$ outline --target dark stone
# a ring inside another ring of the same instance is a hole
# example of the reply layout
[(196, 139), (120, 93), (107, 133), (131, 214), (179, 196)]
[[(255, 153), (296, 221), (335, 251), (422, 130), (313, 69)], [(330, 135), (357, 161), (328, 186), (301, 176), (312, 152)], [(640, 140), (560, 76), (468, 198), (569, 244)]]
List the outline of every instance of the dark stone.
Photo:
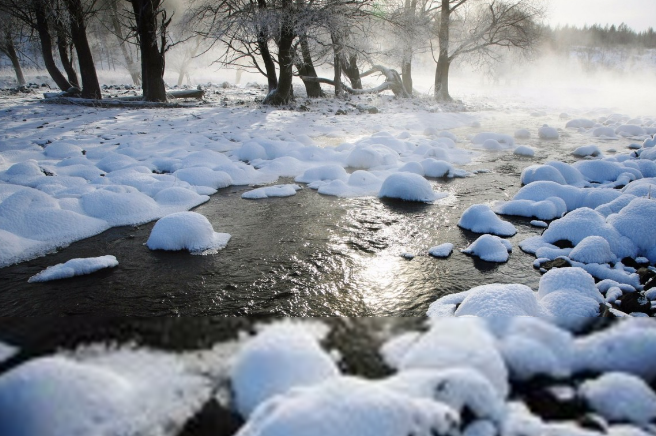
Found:
[(566, 398), (557, 394), (558, 389), (570, 389), (569, 385), (565, 384), (561, 381), (557, 382), (546, 377), (537, 377), (527, 382), (517, 383), (513, 383), (513, 391), (517, 396), (523, 400), (531, 412), (539, 416), (545, 420), (575, 420), (587, 411), (584, 405), (579, 398), (574, 395)]
[(561, 249), (568, 248), (573, 248), (574, 246), (571, 241), (567, 240), (560, 240), (555, 242), (551, 245), (554, 245)]
[(656, 277), (656, 273), (646, 267), (641, 267), (637, 269), (637, 274), (639, 275), (640, 281), (641, 284), (645, 285)]
[(633, 267), (631, 268), (639, 269), (642, 265), (638, 263), (635, 259), (628, 257), (626, 257), (621, 260), (622, 264), (628, 267)]
[(630, 293), (625, 293), (617, 300), (621, 302), (619, 306), (622, 311), (628, 314), (635, 312), (639, 312), (649, 314), (651, 307), (649, 300), (640, 292), (632, 292)]
[(243, 419), (238, 415), (219, 404), (217, 400), (212, 398), (203, 406), (199, 412), (187, 421), (178, 436), (230, 436), (236, 434), (237, 432), (244, 423)]
[(567, 259), (560, 257), (552, 261), (548, 261), (541, 264), (540, 267), (548, 271), (549, 270), (553, 268), (564, 268), (571, 267), (570, 263)]
[(644, 286), (644, 291), (650, 290), (656, 286), (656, 277), (652, 277)]
[(342, 109), (338, 109), (335, 113), (335, 115), (347, 115), (347, 112), (346, 111)]

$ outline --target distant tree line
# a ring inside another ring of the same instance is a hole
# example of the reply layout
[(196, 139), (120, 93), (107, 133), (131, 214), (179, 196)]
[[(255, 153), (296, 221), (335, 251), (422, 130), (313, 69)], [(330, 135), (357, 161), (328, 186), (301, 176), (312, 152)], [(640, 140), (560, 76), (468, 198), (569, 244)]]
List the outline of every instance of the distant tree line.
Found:
[[(78, 89), (83, 98), (101, 99), (96, 68), (121, 66), (127, 70), (134, 84), (142, 87), (145, 101), (167, 101), (163, 76), (167, 66), (167, 52), (173, 48), (183, 51), (182, 61), (176, 64), (181, 84), (191, 60), (203, 53), (216, 53), (214, 62), (230, 68), (258, 72), (266, 77), (269, 91), (263, 103), (274, 105), (287, 104), (294, 98), (292, 80), (297, 76), (304, 83), (308, 97), (323, 97), (322, 83), (332, 86), (337, 96), (390, 90), (400, 97), (411, 97), (413, 93), (412, 67), (419, 55), (430, 53), (434, 59), (435, 75), (433, 94), (437, 101), (449, 101), (449, 71), (453, 61), (488, 62), (498, 60), (505, 49), (530, 53), (545, 30), (539, 25), (544, 13), (541, 0), (186, 0), (183, 10), (176, 10), (170, 0), (0, 0), (0, 51), (10, 59), (19, 84), (25, 82), (20, 65), (29, 45), (38, 47), (43, 64), (58, 87), (65, 91)], [(362, 78), (377, 73), (384, 82), (375, 88), (363, 89)], [(318, 77), (318, 66), (332, 70), (331, 77)]]
[(557, 51), (563, 51), (576, 46), (588, 47), (619, 48), (626, 47), (652, 49), (656, 48), (656, 31), (650, 27), (647, 31), (637, 32), (624, 23), (621, 23), (619, 26), (611, 25), (602, 26), (597, 24), (580, 28), (566, 25), (561, 27), (551, 28), (547, 27), (544, 31), (544, 39)]

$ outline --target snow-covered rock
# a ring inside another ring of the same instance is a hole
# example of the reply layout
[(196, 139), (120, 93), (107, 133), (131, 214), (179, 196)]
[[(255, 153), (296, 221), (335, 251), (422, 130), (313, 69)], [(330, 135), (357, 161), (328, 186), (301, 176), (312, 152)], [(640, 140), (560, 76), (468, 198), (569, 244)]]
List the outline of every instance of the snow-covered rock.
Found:
[(394, 173), (386, 178), (383, 183), (378, 194), (379, 198), (393, 198), (408, 201), (413, 201), (430, 203), (447, 196), (449, 194), (443, 193), (435, 192), (428, 181), (423, 177), (419, 175), (411, 173)]
[(429, 255), (439, 258), (445, 258), (449, 257), (453, 250), (453, 243), (445, 243), (437, 246), (431, 247), (428, 251)]
[(225, 248), (231, 236), (225, 233), (215, 233), (212, 224), (202, 215), (195, 212), (178, 212), (164, 217), (157, 221), (146, 244), (150, 250), (167, 250), (172, 251), (187, 250), (193, 254), (209, 254)]
[(501, 263), (508, 261), (510, 252), (512, 251), (512, 245), (506, 240), (494, 235), (484, 234), (478, 238), (466, 248), (460, 251), (466, 254), (476, 256), (485, 261)]
[(382, 381), (384, 387), (407, 395), (411, 397), (431, 399), (446, 404), (461, 414), (467, 409), (477, 419), (485, 419), (501, 424), (505, 410), (504, 399), (485, 376), (478, 371), (470, 368), (449, 368), (447, 369), (412, 369), (402, 371)]
[(535, 151), (533, 148), (526, 146), (519, 146), (514, 149), (513, 153), (516, 155), (523, 156), (532, 157), (535, 155)]
[(339, 377), (314, 386), (296, 389), (283, 396), (277, 397), (267, 402), (257, 409), (246, 424), (238, 431), (237, 436), (360, 436), (365, 435), (388, 436), (406, 436), (410, 434), (418, 436), (431, 436), (436, 434), (448, 436), (454, 436), (458, 433), (459, 417), (455, 411), (444, 404), (423, 398), (413, 398), (386, 388), (374, 382), (355, 378)]
[(552, 140), (557, 139), (559, 138), (559, 134), (557, 129), (549, 126), (545, 124), (546, 125), (544, 125), (538, 129), (538, 135), (540, 139)]
[(431, 328), (411, 344), (405, 355), (401, 358), (398, 369), (402, 371), (413, 369), (430, 369), (471, 368), (483, 374), (504, 399), (509, 393), (508, 374), (502, 358), (497, 349), (494, 338), (488, 331), (484, 323), (479, 320), (470, 318), (431, 318)]
[(569, 257), (573, 260), (584, 263), (613, 263), (618, 260), (611, 250), (609, 243), (602, 236), (588, 236), (576, 245), (569, 254)]
[(286, 323), (278, 323), (269, 326), (247, 342), (236, 357), (231, 374), (232, 387), (235, 398), (235, 406), (242, 416), (249, 417), (258, 406), (276, 395), (285, 394), (294, 387), (314, 385), (339, 375), (339, 370), (328, 354), (321, 349), (316, 338), (300, 324)]
[(458, 222), (458, 226), (476, 233), (488, 233), (501, 236), (511, 236), (516, 234), (517, 230), (512, 224), (502, 220), (485, 204), (475, 204), (466, 209)]
[(656, 419), (656, 394), (645, 381), (634, 375), (618, 372), (608, 372), (595, 379), (585, 381), (580, 387), (580, 394), (592, 409), (610, 422), (629, 422), (639, 425), (645, 425)]

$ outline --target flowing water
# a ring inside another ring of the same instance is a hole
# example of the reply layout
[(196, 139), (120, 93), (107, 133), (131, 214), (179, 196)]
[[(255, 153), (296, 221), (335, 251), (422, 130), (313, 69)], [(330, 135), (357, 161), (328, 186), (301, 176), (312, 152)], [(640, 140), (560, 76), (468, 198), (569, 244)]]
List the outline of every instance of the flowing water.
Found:
[[(149, 316), (165, 315), (200, 316), (220, 315), (361, 316), (409, 316), (424, 315), (430, 303), (441, 296), (489, 283), (522, 283), (536, 289), (541, 275), (532, 267), (533, 257), (520, 251), (518, 245), (524, 238), (541, 233), (541, 229), (530, 226), (528, 219), (504, 217), (518, 228), (518, 234), (509, 239), (514, 247), (509, 262), (502, 264), (484, 262), (458, 252), (479, 236), (456, 227), (462, 212), (472, 204), (510, 199), (520, 187), (520, 172), (526, 166), (555, 159), (574, 161), (568, 154), (577, 146), (593, 143), (590, 137), (576, 132), (567, 132), (557, 141), (543, 141), (536, 138), (521, 142), (537, 150), (534, 158), (513, 156), (511, 151), (483, 153), (465, 169), (489, 169), (470, 178), (431, 181), (435, 189), (452, 193), (449, 198), (431, 205), (368, 198), (344, 199), (320, 195), (306, 187), (292, 197), (249, 201), (239, 198), (247, 187), (233, 187), (222, 190), (195, 210), (208, 218), (218, 232), (230, 233), (232, 238), (227, 247), (216, 255), (198, 256), (182, 252), (151, 251), (144, 245), (154, 224), (114, 228), (94, 237), (74, 243), (54, 254), (1, 269), (0, 306), (3, 315), (59, 315), (63, 314)], [(26, 279), (49, 266), (78, 257), (90, 257), (113, 254), (120, 262), (118, 267), (90, 275), (43, 283), (28, 283)], [(564, 124), (525, 115), (489, 114), (482, 129), (462, 128), (452, 131), (462, 138), (479, 131), (511, 133), (519, 127), (527, 127), (535, 134), (544, 121), (560, 127)], [(436, 259), (427, 255), (428, 248), (446, 242), (454, 243), (455, 251), (448, 259)], [(623, 139), (601, 145), (623, 150), (631, 141)], [(400, 255), (406, 251), (417, 256), (409, 261)]]

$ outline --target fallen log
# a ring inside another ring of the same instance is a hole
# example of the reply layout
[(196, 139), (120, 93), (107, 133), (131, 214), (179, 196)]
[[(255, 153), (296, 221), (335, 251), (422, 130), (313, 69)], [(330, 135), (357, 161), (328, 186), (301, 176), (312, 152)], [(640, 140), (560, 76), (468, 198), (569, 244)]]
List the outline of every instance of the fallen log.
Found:
[[(111, 101), (114, 105), (118, 102), (143, 102), (143, 95), (109, 97), (111, 98), (103, 100), (84, 99), (77, 97), (69, 91), (64, 92), (55, 92), (57, 93), (50, 92), (44, 93), (44, 99), (69, 99), (74, 100), (75, 103), (83, 103), (82, 100), (88, 100), (89, 105), (96, 105), (104, 101)], [(176, 99), (189, 99), (191, 98), (199, 100), (203, 98), (205, 91), (201, 89), (191, 89), (189, 90), (180, 90), (167, 92), (167, 98)]]
[[(361, 75), (363, 77), (373, 74), (377, 72), (381, 73), (385, 76), (386, 81), (377, 87), (365, 89), (354, 89), (342, 83), (342, 87), (347, 93), (355, 95), (379, 93), (389, 89), (398, 97), (408, 98), (412, 95), (406, 91), (400, 76), (395, 70), (378, 65), (374, 65), (372, 68)], [(335, 86), (335, 81), (330, 79), (318, 77), (301, 76), (301, 79), (305, 81), (311, 81), (328, 84), (328, 85)]]

